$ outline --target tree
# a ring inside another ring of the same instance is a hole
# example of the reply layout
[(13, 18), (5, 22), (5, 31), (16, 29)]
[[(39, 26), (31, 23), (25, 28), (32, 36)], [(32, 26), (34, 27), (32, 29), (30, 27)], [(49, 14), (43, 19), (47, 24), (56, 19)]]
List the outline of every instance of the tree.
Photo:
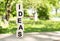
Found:
[(57, 15), (57, 11), (60, 6), (59, 5), (59, 0), (49, 0), (49, 3), (52, 4), (53, 8), (54, 6), (56, 10), (54, 11), (56, 11), (56, 15)]
[(4, 0), (1, 0), (0, 3), (0, 16), (2, 16), (5, 12), (5, 7), (4, 9), (5, 5)]
[(49, 19), (49, 13), (51, 9), (51, 7), (49, 1), (50, 0), (31, 0), (33, 1), (29, 0), (24, 0), (24, 8), (27, 8), (31, 7), (37, 10), (38, 12), (38, 17), (41, 18), (43, 17), (43, 19)]

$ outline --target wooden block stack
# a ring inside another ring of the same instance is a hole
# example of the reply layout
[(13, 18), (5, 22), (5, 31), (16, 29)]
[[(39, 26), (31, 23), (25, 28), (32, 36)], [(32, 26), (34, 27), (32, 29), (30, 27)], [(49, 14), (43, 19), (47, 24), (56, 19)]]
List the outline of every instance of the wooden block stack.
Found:
[(16, 37), (23, 37), (23, 30), (24, 28), (22, 19), (24, 14), (23, 13), (23, 9), (22, 4), (16, 4), (16, 8), (17, 14), (17, 20), (16, 18), (17, 28)]

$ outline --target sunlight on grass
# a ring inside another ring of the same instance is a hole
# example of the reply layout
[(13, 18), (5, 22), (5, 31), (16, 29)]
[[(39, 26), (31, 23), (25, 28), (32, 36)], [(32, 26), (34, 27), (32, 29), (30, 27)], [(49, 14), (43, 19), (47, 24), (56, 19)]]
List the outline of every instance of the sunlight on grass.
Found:
[[(60, 22), (56, 21), (46, 20), (40, 20), (36, 22), (32, 22), (35, 20), (26, 20), (28, 21), (24, 20), (24, 32), (43, 32), (56, 31), (60, 31)], [(0, 30), (1, 32), (0, 33), (16, 33), (17, 27), (16, 21), (9, 21), (9, 26), (6, 28), (2, 28), (0, 25)]]

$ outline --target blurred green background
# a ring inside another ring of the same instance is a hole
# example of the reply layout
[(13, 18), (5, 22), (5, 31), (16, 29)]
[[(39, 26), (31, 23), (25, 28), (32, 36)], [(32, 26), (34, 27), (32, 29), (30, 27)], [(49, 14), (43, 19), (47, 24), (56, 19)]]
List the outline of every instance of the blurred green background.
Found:
[[(25, 33), (28, 33), (28, 32), (50, 32), (50, 31), (60, 31), (60, 0), (32, 0), (32, 1), (31, 0), (0, 0), (0, 33), (9, 33), (9, 34), (13, 34), (16, 33), (16, 30), (17, 30), (17, 24), (16, 24), (16, 15), (18, 14), (16, 13), (16, 5), (17, 3), (22, 1), (23, 2), (23, 9), (24, 9), (24, 17), (23, 17), (23, 23), (24, 23), (24, 31)], [(37, 14), (38, 14), (38, 21), (36, 22), (34, 21), (34, 18), (31, 18), (31, 16), (29, 16), (28, 12), (27, 12), (29, 8), (33, 8), (34, 10), (37, 10)], [(6, 22), (5, 22), (5, 19), (7, 20), (8, 23), (7, 26), (5, 25)], [(6, 27), (5, 27), (6, 26)]]

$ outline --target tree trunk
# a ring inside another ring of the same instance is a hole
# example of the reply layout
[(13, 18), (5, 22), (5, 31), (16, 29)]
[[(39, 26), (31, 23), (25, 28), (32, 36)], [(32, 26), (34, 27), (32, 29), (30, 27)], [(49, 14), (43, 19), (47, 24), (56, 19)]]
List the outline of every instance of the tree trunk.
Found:
[(56, 8), (56, 15), (57, 17), (57, 12), (58, 8)]
[(11, 5), (7, 6), (6, 15), (6, 20), (8, 21), (10, 16), (11, 8), (10, 10), (10, 6)]
[(7, 0), (6, 7), (6, 13), (5, 17), (8, 22), (9, 20), (11, 9), (11, 3), (10, 5), (11, 1), (12, 0)]

